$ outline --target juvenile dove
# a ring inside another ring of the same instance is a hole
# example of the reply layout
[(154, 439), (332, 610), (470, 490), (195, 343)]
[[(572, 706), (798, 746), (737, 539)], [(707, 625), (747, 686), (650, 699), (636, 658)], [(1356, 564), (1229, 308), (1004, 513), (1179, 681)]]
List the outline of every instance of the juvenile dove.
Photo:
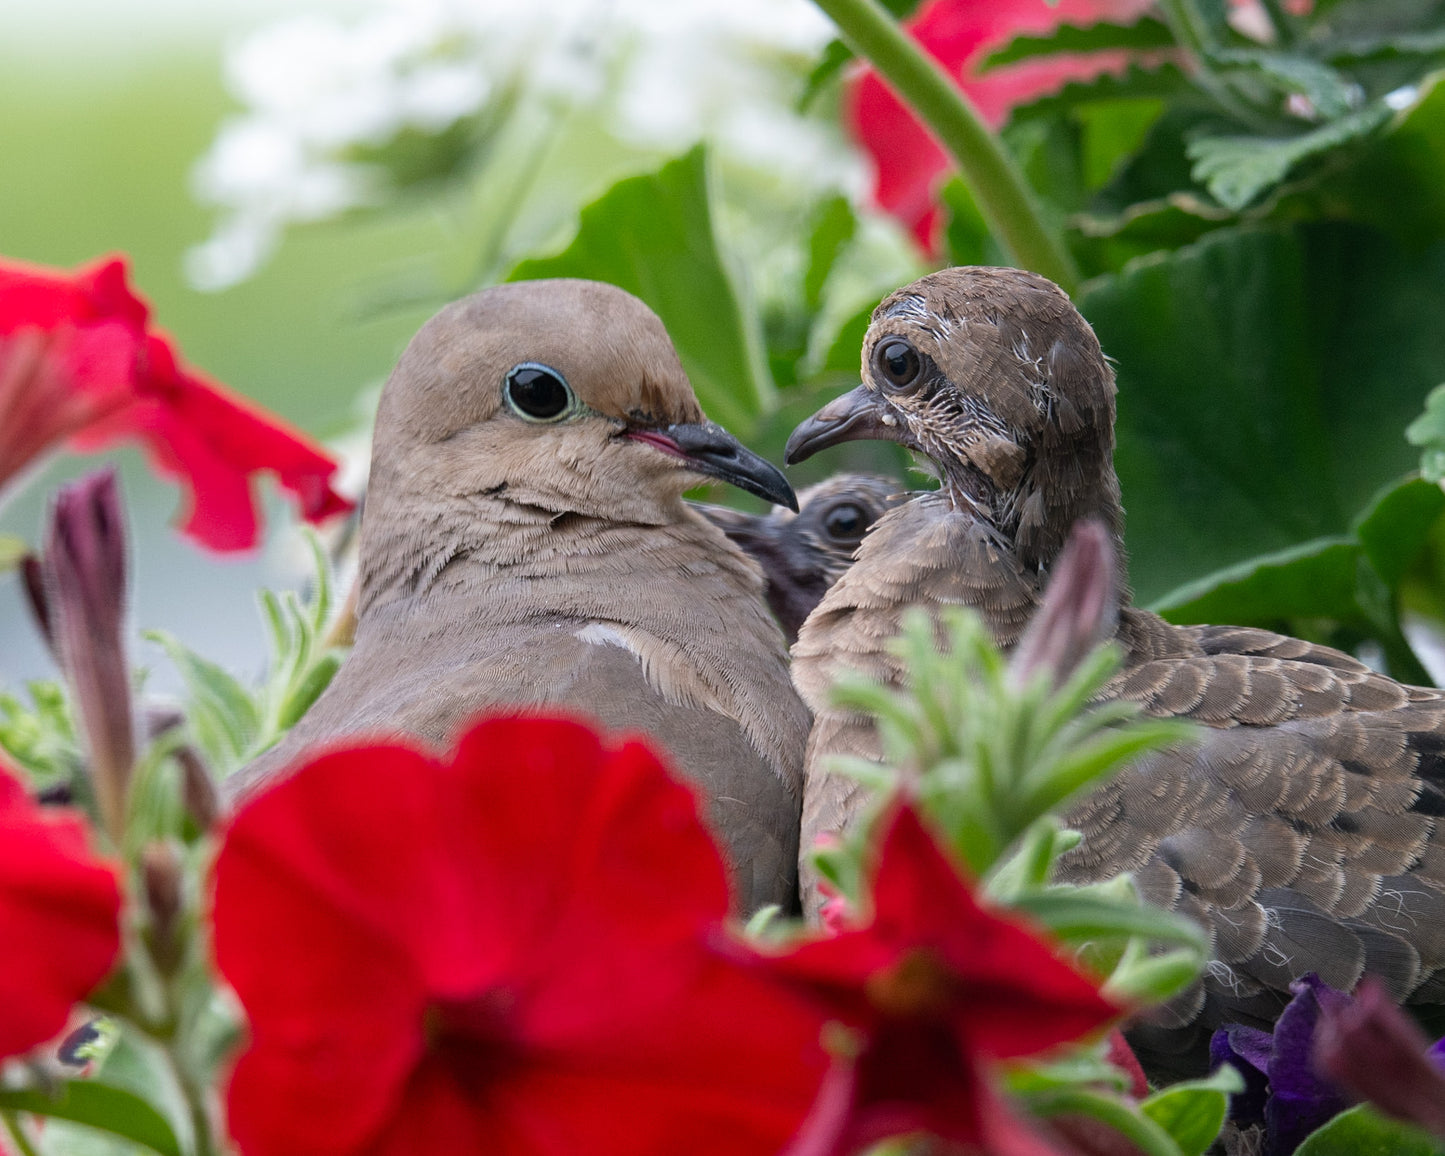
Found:
[(802, 623), (825, 593), (850, 565), (857, 546), (872, 525), (892, 506), (904, 500), (906, 492), (898, 481), (878, 475), (842, 473), (811, 486), (798, 495), (798, 512), (777, 505), (767, 515), (753, 515), (729, 507), (699, 504), (698, 509), (759, 563), (765, 576), (767, 601), (791, 645)]
[[(1147, 713), (1201, 723), (1201, 741), (1142, 761), (1087, 797), (1065, 819), (1084, 839), (1062, 862), (1063, 878), (1086, 882), (1132, 871), (1147, 899), (1195, 918), (1211, 935), (1213, 960), (1201, 985), (1169, 1013), (1156, 1040), (1186, 1065), (1200, 1056), (1200, 1034), (1223, 1020), (1270, 1022), (1288, 997), (1288, 982), (1309, 970), (1347, 990), (1367, 971), (1380, 976), (1398, 1001), (1445, 1004), (1445, 759), (1445, 693), (1398, 684), (1338, 651), (1265, 631), (1225, 626), (1175, 626), (1128, 604), (1125, 591), (1115, 634), (1127, 658), (1109, 693), (1141, 704)], [(861, 544), (854, 563), (805, 622), (793, 652), (795, 681), (817, 717), (809, 748), (801, 845), (849, 823), (860, 803), (852, 781), (825, 773), (820, 760), (837, 751), (879, 758), (878, 740), (867, 720), (829, 707), (826, 688), (846, 668), (894, 681), (899, 668), (886, 647), (908, 607), (970, 606), (981, 614), (1002, 646), (1017, 642), (1072, 524), (1097, 518), (1121, 546), (1123, 513), (1113, 464), (1115, 385), (1094, 333), (1061, 290), (1043, 278), (1013, 269), (957, 268), (935, 273), (890, 295), (876, 308), (862, 351), (863, 383), (797, 427), (787, 448), (789, 462), (851, 438), (892, 439), (934, 461), (942, 486), (886, 514)]]
[(406, 350), (381, 395), (362, 533), (355, 647), (327, 691), (281, 744), (238, 773), (229, 784), (233, 797), (252, 793), (311, 745), (355, 734), (413, 734), (441, 745), (474, 713), (492, 707), (562, 708), (656, 738), (708, 798), (712, 823), (731, 851), (740, 907), (794, 902), (801, 767), (810, 718), (789, 681), (783, 639), (765, 604), (757, 566), (681, 498), (685, 489), (707, 478), (723, 479), (777, 503), (795, 499), (781, 473), (705, 418), (661, 321), (640, 301), (616, 287), (576, 279), (503, 284), (450, 305), (425, 325)]

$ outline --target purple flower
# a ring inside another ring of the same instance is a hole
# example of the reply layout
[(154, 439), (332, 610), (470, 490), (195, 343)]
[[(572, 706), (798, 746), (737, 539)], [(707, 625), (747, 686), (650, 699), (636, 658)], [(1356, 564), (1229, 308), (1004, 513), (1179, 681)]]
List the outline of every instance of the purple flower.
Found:
[(1308, 1135), (1356, 1101), (1367, 1100), (1383, 1112), (1445, 1135), (1445, 1039), (1430, 1048), (1425, 1036), (1373, 977), (1363, 979), (1353, 997), (1333, 988), (1311, 973), (1290, 985), (1294, 995), (1271, 1032), (1235, 1023), (1216, 1030), (1210, 1044), (1212, 1064), (1230, 1063), (1243, 1075), (1246, 1089), (1231, 1098), (1230, 1118), (1237, 1127), (1263, 1129), (1261, 1156), (1290, 1156)]

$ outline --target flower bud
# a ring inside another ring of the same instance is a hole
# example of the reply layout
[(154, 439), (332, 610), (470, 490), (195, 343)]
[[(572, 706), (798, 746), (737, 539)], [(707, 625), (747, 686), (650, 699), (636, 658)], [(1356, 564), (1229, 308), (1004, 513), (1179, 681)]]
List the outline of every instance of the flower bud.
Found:
[(1395, 1004), (1381, 982), (1369, 976), (1361, 982), (1352, 1001), (1339, 1007), (1325, 1006), (1314, 1049), (1315, 1064), (1320, 1072), (1349, 1092), (1372, 1103), (1381, 1112), (1422, 1127), (1445, 1138), (1445, 1072), (1431, 1058), (1429, 1040), (1405, 1012)]
[(199, 828), (204, 831), (214, 826), (220, 817), (222, 806), (220, 796), (215, 783), (196, 750), (189, 745), (183, 745), (174, 752), (174, 756), (181, 768), (183, 777), (182, 784), (184, 806), (186, 811)]
[(1113, 633), (1118, 609), (1115, 549), (1107, 530), (1096, 520), (1077, 522), (1047, 584), (1041, 605), (1018, 644), (1009, 666), (1014, 684), (1023, 685), (1039, 670), (1050, 670), (1055, 686), (1065, 681), (1086, 653)]
[(121, 635), (126, 592), (125, 532), (113, 471), (102, 471), (62, 489), (55, 500), (44, 557), (46, 600), (58, 659), (70, 685), (86, 739), (94, 787), (104, 827), (119, 844), (135, 751), (129, 673)]
[(170, 973), (179, 959), (176, 928), (182, 905), (183, 868), (179, 855), (169, 843), (156, 841), (148, 844), (142, 850), (140, 861), (141, 877), (149, 923), (150, 939), (156, 963), (163, 973)]

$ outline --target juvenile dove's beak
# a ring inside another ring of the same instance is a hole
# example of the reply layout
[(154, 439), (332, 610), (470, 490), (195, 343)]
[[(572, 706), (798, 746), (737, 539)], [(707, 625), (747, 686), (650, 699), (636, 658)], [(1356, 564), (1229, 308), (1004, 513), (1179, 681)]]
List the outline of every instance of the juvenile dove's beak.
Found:
[(861, 384), (855, 389), (835, 399), (797, 426), (787, 442), (784, 457), (787, 464), (797, 464), (823, 449), (849, 440), (899, 440), (900, 427), (884, 421), (876, 392)]

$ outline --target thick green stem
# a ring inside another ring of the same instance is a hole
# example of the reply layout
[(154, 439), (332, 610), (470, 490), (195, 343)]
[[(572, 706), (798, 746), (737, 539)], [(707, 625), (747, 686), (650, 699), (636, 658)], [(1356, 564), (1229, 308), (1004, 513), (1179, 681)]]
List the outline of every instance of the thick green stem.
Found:
[(163, 1044), (163, 1049), (182, 1092), (188, 1108), (194, 1134), (194, 1156), (216, 1156), (216, 1147), (211, 1114), (206, 1103), (206, 1089), (194, 1079), (183, 1056), (179, 1052), (177, 1042), (172, 1040)]
[(925, 54), (875, 0), (813, 0), (835, 22), (843, 38), (858, 55), (867, 59), (930, 129), (957, 164), (993, 234), (1020, 265), (1052, 279), (1071, 294), (1079, 283), (1078, 268), (1059, 235), (1046, 223), (1032, 189), (996, 135), (986, 127), (968, 99), (934, 60)]

